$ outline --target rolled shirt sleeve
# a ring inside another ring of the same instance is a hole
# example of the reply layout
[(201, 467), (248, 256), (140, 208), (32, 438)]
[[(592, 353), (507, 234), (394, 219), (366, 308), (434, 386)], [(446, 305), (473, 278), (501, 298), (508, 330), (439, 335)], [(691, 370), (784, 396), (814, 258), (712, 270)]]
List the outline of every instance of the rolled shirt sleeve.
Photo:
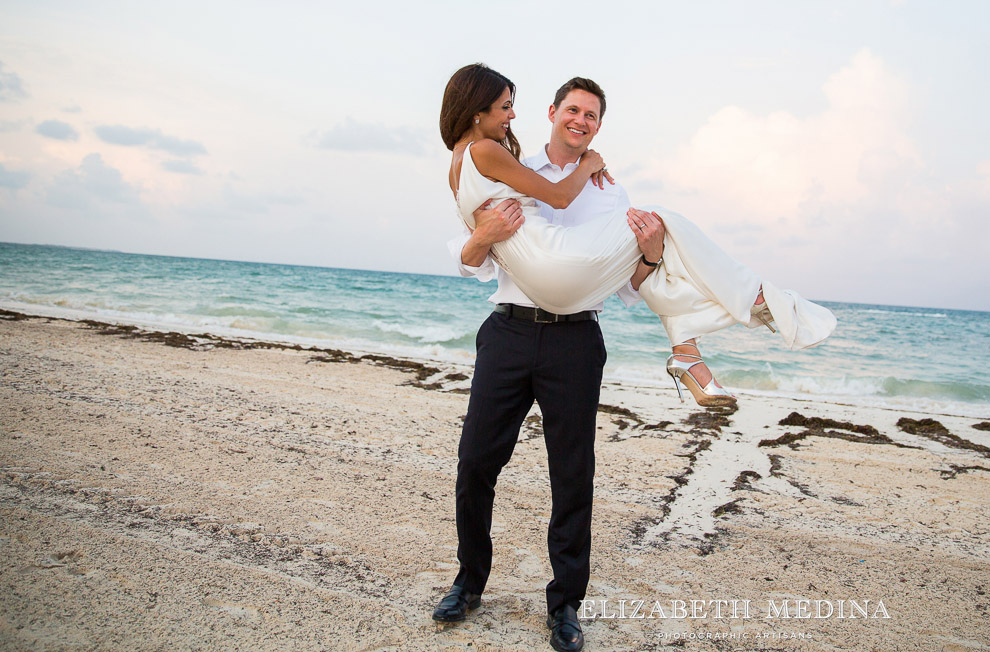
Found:
[(470, 231), (465, 227), (462, 234), (448, 241), (447, 245), (450, 254), (455, 260), (459, 274), (463, 277), (476, 278), (481, 282), (487, 282), (497, 278), (497, 272), (495, 264), (492, 258), (489, 255), (481, 265), (476, 267), (467, 265), (462, 262), (462, 252), (463, 248), (469, 239), (471, 235)]
[(627, 308), (632, 306), (642, 300), (639, 292), (632, 287), (631, 282), (627, 282), (625, 286), (616, 291), (616, 295), (623, 303)]

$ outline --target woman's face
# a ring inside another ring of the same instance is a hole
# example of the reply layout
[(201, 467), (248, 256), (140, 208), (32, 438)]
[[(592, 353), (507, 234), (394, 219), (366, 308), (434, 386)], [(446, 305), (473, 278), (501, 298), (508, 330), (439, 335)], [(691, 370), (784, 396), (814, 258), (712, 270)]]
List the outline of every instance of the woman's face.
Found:
[(511, 121), (515, 116), (512, 106), (512, 98), (510, 89), (506, 87), (497, 101), (491, 105), (486, 113), (479, 114), (479, 127), (485, 137), (498, 141), (503, 141), (506, 137)]

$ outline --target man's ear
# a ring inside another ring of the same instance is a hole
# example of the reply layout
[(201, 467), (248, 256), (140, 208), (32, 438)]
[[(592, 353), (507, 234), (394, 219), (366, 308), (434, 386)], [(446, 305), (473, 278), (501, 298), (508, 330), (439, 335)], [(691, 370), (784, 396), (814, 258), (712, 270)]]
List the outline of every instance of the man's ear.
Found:
[(552, 104), (551, 104), (548, 111), (548, 116), (551, 123), (555, 122), (556, 107)]

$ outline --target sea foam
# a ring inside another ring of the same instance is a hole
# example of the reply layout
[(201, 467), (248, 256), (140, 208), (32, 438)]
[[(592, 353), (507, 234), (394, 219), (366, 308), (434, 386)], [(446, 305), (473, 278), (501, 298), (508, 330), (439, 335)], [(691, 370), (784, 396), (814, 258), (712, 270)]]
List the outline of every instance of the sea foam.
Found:
[[(0, 243), (0, 306), (15, 311), (69, 319), (89, 319), (192, 334), (204, 331), (227, 337), (254, 339), (464, 364), (472, 363), (476, 331), (492, 310), (486, 299), (494, 286), (463, 278), (138, 255), (113, 252)], [(765, 329), (731, 328), (705, 337), (700, 343), (704, 357), (721, 382), (735, 393), (769, 394), (907, 409), (931, 410), (990, 419), (990, 313), (822, 302), (837, 314), (839, 325), (834, 335), (821, 346), (793, 353)], [(664, 366), (670, 345), (658, 320), (641, 302), (628, 310), (616, 299), (608, 300), (600, 321), (609, 354), (604, 376), (607, 382), (673, 388)]]

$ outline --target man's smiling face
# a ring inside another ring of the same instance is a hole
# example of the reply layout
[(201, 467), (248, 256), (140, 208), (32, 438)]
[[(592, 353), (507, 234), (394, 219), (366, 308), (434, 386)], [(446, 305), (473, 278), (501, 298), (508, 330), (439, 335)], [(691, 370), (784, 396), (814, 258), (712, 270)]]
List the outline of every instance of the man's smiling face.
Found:
[(576, 89), (569, 92), (560, 104), (559, 108), (552, 105), (549, 110), (549, 118), (553, 124), (551, 140), (557, 144), (571, 150), (577, 150), (579, 155), (586, 151), (600, 127), (600, 100), (596, 95), (580, 89)]

